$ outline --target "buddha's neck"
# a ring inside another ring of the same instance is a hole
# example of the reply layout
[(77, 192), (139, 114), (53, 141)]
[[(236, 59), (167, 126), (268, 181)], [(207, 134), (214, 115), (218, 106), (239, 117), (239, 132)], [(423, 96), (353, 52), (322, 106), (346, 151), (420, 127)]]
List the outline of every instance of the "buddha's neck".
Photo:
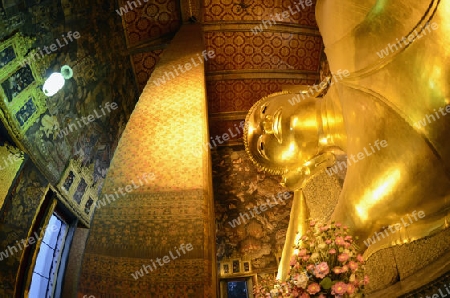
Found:
[(329, 92), (324, 97), (317, 100), (318, 121), (321, 125), (319, 133), (320, 144), (325, 147), (338, 147), (345, 152), (347, 152), (347, 136), (343, 118), (342, 109), (336, 90), (331, 90), (334, 88), (330, 88)]

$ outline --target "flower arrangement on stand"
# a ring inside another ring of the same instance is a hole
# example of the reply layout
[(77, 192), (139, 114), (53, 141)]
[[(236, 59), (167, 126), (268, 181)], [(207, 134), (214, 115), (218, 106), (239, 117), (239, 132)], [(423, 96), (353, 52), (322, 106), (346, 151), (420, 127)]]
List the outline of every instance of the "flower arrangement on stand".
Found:
[(295, 253), (291, 258), (290, 263), (291, 269), (284, 281), (271, 281), (271, 286), (269, 280), (255, 287), (254, 292), (256, 298), (269, 297), (297, 297), (306, 298), (310, 297), (323, 298), (331, 297), (340, 298), (354, 297), (356, 298), (363, 297), (364, 286), (369, 282), (368, 277), (364, 275), (364, 258), (358, 253), (358, 248), (354, 243), (353, 238), (348, 232), (348, 228), (338, 223), (322, 224), (311, 221), (308, 229), (295, 246)]

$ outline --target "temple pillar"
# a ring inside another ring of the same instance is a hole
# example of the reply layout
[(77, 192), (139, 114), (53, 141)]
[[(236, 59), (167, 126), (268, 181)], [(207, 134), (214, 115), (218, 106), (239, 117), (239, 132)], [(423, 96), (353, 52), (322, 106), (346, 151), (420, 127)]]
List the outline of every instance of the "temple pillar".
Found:
[(216, 297), (216, 277), (213, 197), (209, 149), (204, 146), (209, 140), (208, 129), (204, 65), (205, 59), (213, 58), (204, 51), (200, 25), (183, 25), (164, 52), (144, 90), (127, 124), (114, 155), (99, 199), (86, 249), (78, 292), (78, 296), (91, 295), (98, 297), (156, 297), (160, 294), (176, 297)]

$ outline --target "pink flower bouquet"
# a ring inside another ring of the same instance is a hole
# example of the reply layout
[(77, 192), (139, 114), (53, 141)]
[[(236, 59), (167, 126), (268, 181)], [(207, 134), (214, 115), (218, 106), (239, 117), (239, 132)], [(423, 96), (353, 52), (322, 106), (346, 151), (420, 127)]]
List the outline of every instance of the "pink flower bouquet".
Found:
[(338, 223), (322, 224), (311, 221), (308, 229), (297, 244), (295, 248), (295, 253), (290, 260), (291, 269), (284, 281), (276, 281), (272, 280), (272, 286), (268, 285), (268, 281), (266, 280), (264, 293), (254, 293), (256, 298), (269, 297), (318, 297), (322, 298), (331, 297), (343, 298), (352, 297), (363, 297), (364, 286), (368, 283), (368, 277), (364, 275), (364, 261), (353, 241), (352, 236), (348, 235), (348, 228)]

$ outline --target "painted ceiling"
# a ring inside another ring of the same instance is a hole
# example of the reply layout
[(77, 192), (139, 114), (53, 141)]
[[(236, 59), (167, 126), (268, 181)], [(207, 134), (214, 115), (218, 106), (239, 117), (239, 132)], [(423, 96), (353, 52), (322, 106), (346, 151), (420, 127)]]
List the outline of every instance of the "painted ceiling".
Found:
[[(211, 136), (220, 136), (245, 118), (246, 113), (257, 100), (272, 93), (281, 91), (284, 85), (310, 85), (320, 81), (319, 71), (323, 48), (323, 43), (315, 19), (315, 1), (305, 1), (303, 6), (291, 0), (253, 1), (212, 0), (181, 2), (172, 0), (136, 1), (136, 5), (130, 6), (126, 0), (119, 0), (119, 7), (128, 7), (128, 12), (121, 15), (128, 48), (139, 88), (142, 91), (155, 66), (168, 43), (180, 26), (192, 16), (203, 25), (205, 51), (214, 51), (214, 58), (205, 61), (210, 131)], [(242, 135), (231, 136), (230, 144), (237, 144)], [(262, 32), (254, 29), (260, 26)]]

